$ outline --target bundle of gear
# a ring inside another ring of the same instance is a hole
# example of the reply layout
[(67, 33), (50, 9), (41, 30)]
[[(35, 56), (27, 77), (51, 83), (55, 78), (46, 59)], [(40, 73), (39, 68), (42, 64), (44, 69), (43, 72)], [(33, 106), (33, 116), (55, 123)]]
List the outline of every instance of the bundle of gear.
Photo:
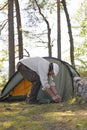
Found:
[(86, 103), (87, 101), (87, 78), (78, 77), (74, 77), (74, 87), (75, 93), (77, 96), (81, 96), (83, 99), (83, 101), (84, 99)]

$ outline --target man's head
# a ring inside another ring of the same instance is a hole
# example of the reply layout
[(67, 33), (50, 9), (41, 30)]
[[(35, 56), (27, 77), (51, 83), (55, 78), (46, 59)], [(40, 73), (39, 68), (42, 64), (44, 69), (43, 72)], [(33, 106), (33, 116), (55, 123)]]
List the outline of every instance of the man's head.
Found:
[(59, 66), (55, 63), (50, 63), (49, 68), (49, 75), (55, 75), (56, 76), (58, 74), (59, 70)]

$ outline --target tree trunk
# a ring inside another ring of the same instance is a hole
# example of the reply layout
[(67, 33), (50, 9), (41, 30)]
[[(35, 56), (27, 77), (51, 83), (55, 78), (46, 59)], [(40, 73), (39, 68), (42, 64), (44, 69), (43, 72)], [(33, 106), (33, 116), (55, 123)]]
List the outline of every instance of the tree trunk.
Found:
[(47, 26), (47, 31), (48, 31), (47, 35), (48, 41), (48, 51), (49, 57), (52, 57), (52, 51), (51, 38), (51, 29), (48, 21), (44, 15), (41, 11), (41, 9), (37, 2), (37, 0), (35, 0), (35, 2), (38, 8), (39, 12), (40, 16), (41, 15)]
[(14, 40), (14, 27), (13, 14), (13, 4), (14, 0), (8, 0), (8, 24), (9, 38), (9, 49), (8, 47), (9, 51), (8, 50), (9, 54), (9, 78), (14, 74), (15, 70), (15, 53)]
[(61, 32), (60, 19), (60, 0), (57, 0), (57, 50), (58, 56), (57, 56), (60, 60), (61, 58)]
[(66, 5), (66, 1), (64, 0), (62, 0), (62, 2), (64, 9), (67, 21), (68, 29), (69, 36), (70, 40), (70, 55), (71, 63), (75, 68), (74, 57), (74, 46), (72, 33), (70, 20), (69, 17), (69, 16)]
[(18, 36), (18, 40), (19, 54), (19, 59), (23, 58), (23, 44), (22, 31), (21, 18), (20, 13), (20, 9), (18, 0), (15, 0), (16, 13), (17, 23)]

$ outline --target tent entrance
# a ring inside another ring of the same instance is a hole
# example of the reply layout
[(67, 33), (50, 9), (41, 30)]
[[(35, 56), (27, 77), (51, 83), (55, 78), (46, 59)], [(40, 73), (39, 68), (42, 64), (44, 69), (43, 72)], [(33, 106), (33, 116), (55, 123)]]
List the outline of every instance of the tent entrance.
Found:
[(22, 95), (20, 96), (27, 95), (29, 94), (31, 90), (32, 84), (30, 81), (26, 80), (22, 80), (10, 93), (9, 95), (12, 96), (18, 96)]

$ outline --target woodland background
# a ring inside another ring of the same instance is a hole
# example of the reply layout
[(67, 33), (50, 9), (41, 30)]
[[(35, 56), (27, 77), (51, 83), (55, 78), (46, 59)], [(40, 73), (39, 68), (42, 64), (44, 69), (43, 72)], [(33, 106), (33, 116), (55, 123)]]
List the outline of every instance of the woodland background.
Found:
[(58, 1), (51, 0), (47, 1), (43, 0), (28, 0), (24, 1), (12, 0), (5, 0), (0, 2), (0, 18), (1, 16), (0, 23), (0, 54), (0, 75), (1, 83), (11, 77), (14, 72), (15, 72), (16, 68), (16, 64), (18, 60), (24, 57), (31, 56), (51, 56), (56, 57), (69, 63), (74, 67), (82, 74), (86, 77), (87, 67), (87, 1), (85, 0), (81, 1), (77, 9), (75, 9), (71, 14), (69, 6), (73, 2), (70, 0), (56, 0)]
[[(73, 66), (79, 72), (82, 77), (87, 77), (87, 0), (78, 0), (78, 5), (76, 0), (19, 0), (1, 0), (0, 3), (0, 91), (4, 85), (16, 70), (16, 65), (17, 61), (23, 57), (34, 56), (50, 56), (58, 58), (67, 62)], [(87, 130), (87, 103), (80, 98), (79, 97), (75, 97), (66, 102), (58, 104), (54, 104), (32, 105), (27, 104), (24, 102), (20, 102), (0, 103), (0, 130)]]

